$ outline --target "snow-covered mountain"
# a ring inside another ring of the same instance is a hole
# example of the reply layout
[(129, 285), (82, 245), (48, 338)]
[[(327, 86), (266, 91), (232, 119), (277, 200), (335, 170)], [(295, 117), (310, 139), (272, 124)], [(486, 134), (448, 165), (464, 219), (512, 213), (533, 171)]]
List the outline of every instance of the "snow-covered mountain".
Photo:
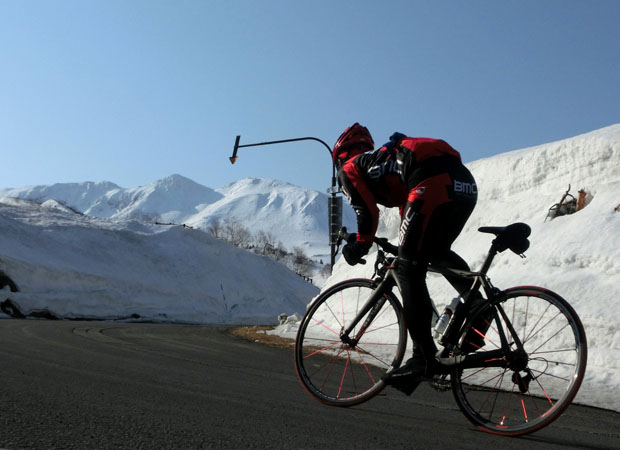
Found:
[[(303, 188), (279, 181), (268, 179), (246, 178), (217, 190), (224, 198), (206, 207), (201, 211), (185, 220), (189, 225), (205, 229), (214, 218), (222, 220), (229, 216), (237, 219), (253, 232), (261, 230), (270, 232), (289, 249), (295, 246), (303, 247), (309, 255), (316, 259), (321, 258), (329, 262), (328, 233), (328, 196), (313, 190)], [(345, 208), (344, 222), (350, 226), (355, 224), (355, 216), (352, 208)]]
[[(0, 196), (33, 200), (41, 203), (50, 200), (54, 200), (84, 214), (95, 217), (116, 220), (137, 220), (147, 223), (176, 223), (206, 229), (213, 220), (233, 218), (254, 233), (261, 230), (270, 232), (289, 249), (298, 246), (304, 248), (309, 256), (329, 260), (327, 195), (279, 181), (267, 179), (247, 178), (215, 190), (201, 185), (185, 177), (175, 174), (145, 186), (130, 188), (122, 188), (110, 182), (59, 183), (53, 185), (0, 189)], [(355, 215), (349, 207), (344, 209), (344, 223), (350, 226), (355, 224)]]

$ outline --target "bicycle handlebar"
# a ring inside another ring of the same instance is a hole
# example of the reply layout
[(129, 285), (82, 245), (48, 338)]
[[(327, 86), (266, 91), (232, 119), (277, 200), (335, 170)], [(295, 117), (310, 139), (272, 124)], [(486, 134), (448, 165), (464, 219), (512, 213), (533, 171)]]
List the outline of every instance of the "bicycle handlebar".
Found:
[[(396, 256), (398, 253), (398, 247), (388, 242), (388, 238), (374, 237), (374, 243), (375, 243), (386, 252)], [(354, 242), (357, 237), (355, 233), (348, 233), (346, 227), (342, 227), (339, 231), (338, 236), (338, 245), (340, 245), (343, 240), (349, 242)]]

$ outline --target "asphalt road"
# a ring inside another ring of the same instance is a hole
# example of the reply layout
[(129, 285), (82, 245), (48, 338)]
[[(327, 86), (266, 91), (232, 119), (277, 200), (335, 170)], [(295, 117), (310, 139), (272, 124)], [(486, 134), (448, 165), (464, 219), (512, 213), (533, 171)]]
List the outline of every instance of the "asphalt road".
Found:
[(322, 406), (305, 392), (296, 378), (291, 350), (273, 348), (234, 337), (226, 328), (174, 325), (32, 320), (0, 320), (0, 447), (11, 449), (186, 449), (203, 448), (226, 449), (447, 449), (550, 449), (554, 448), (620, 449), (620, 414), (573, 404), (557, 422), (535, 434), (519, 438), (493, 436), (475, 429), (458, 410), (450, 392), (439, 393), (424, 384), (410, 398), (392, 389), (362, 405), (347, 409)]

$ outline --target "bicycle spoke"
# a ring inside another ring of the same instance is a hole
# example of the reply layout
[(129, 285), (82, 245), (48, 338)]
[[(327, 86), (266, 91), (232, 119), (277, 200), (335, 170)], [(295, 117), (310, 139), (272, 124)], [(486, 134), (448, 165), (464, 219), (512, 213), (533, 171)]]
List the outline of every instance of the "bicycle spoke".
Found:
[(522, 393), (521, 395), (520, 393), (520, 400), (524, 416), (525, 423), (526, 422), (528, 422), (528, 417), (526, 408)]
[[(365, 361), (363, 355), (359, 352), (359, 347), (355, 349), (360, 359), (362, 365), (364, 369), (373, 383), (374, 385), (375, 381), (375, 380), (369, 367)], [(374, 355), (369, 355), (372, 356)]]
[(318, 354), (322, 354), (327, 350), (333, 348), (334, 346), (339, 344), (340, 342), (335, 341), (330, 345), (324, 347), (313, 352), (303, 356), (304, 359), (314, 356)]
[[(461, 377), (461, 381), (466, 381), (471, 378), (475, 377), (481, 373), (486, 371), (488, 369), (484, 368), (481, 368), (476, 371), (464, 377)], [(498, 374), (500, 375), (493, 376), (487, 380), (486, 381), (482, 381), (476, 380), (476, 383), (477, 387), (485, 386), (486, 384), (490, 382), (496, 378), (501, 376), (503, 374)]]
[[(547, 393), (547, 392), (543, 387), (539, 380), (536, 378), (535, 380), (536, 382), (540, 388), (541, 392), (543, 392), (544, 395), (550, 404), (553, 405), (554, 403), (553, 401)], [(533, 395), (532, 398), (534, 398)]]
[(537, 348), (532, 351), (532, 353), (535, 353), (555, 337), (557, 337), (565, 328), (569, 326), (568, 322), (564, 327), (559, 330), (545, 341), (540, 344)]
[[(325, 377), (324, 381), (321, 387), (324, 388), (331, 375), (331, 374), (335, 367), (335, 363), (339, 357), (342, 351), (342, 349), (338, 354), (334, 355), (332, 359), (327, 363), (324, 365), (330, 367), (328, 372)], [(320, 367), (317, 371), (317, 373), (322, 368)]]
[[(553, 305), (549, 304), (543, 313), (539, 315), (538, 319), (530, 331), (530, 334), (528, 335), (524, 338), (524, 342), (526, 342), (532, 338), (532, 334), (538, 327), (538, 325), (547, 313), (550, 308)], [(540, 330), (546, 328), (543, 326), (534, 334), (537, 334)], [(551, 322), (553, 318), (547, 322), (547, 324)], [(556, 316), (557, 318), (557, 313)]]
[(535, 379), (537, 380), (542, 376), (553, 378), (554, 378), (561, 381), (568, 382), (570, 381), (570, 377), (561, 377), (547, 372), (541, 371), (534, 369), (529, 369), (532, 371), (541, 374), (534, 378)]
[(368, 334), (377, 332), (378, 331), (384, 330), (388, 328), (398, 326), (398, 322), (396, 321), (393, 322), (376, 328), (371, 329), (373, 330), (368, 330), (368, 329), (362, 334), (367, 335), (369, 335)]
[[(539, 355), (553, 353), (559, 353), (568, 352), (575, 353), (575, 349), (573, 348), (566, 348), (564, 349), (560, 349), (541, 351), (531, 352), (528, 354), (533, 355)], [(560, 361), (549, 361), (551, 362), (558, 363), (559, 365)]]
[(339, 337), (340, 336), (338, 332), (335, 331), (326, 325), (325, 324), (323, 321), (319, 321), (315, 319), (312, 319), (314, 322), (331, 332), (333, 334)]
[[(390, 367), (390, 364), (386, 363), (384, 360), (377, 356), (373, 353), (365, 350), (360, 346), (359, 345), (356, 348), (357, 351), (358, 349), (358, 353), (361, 349), (365, 355), (366, 354), (370, 356), (371, 358), (377, 362), (381, 363), (381, 366), (388, 367)], [(380, 344), (383, 346), (394, 346), (391, 344)]]
[(347, 371), (349, 367), (350, 361), (350, 353), (347, 349), (347, 357), (345, 367), (342, 374), (340, 385), (337, 396), (337, 398), (341, 398), (342, 389)]
[[(498, 378), (496, 385), (496, 387), (493, 392), (495, 393), (495, 395), (493, 399), (493, 404), (490, 411), (489, 416), (489, 417), (493, 417), (493, 415), (499, 396), (500, 390), (498, 389), (501, 385), (503, 382), (505, 371), (503, 371)], [(489, 394), (489, 399), (491, 396), (491, 394)], [(481, 412), (482, 410), (482, 406), (480, 410)]]
[[(526, 299), (526, 303), (524, 316), (523, 331), (522, 336), (527, 336), (526, 329), (527, 331), (527, 325), (529, 317), (529, 309), (531, 297), (527, 297)], [(515, 310), (517, 305), (515, 301), (513, 311)], [(524, 338), (524, 346), (527, 339), (527, 338), (528, 337)], [(513, 318), (513, 323), (515, 323), (514, 316)]]

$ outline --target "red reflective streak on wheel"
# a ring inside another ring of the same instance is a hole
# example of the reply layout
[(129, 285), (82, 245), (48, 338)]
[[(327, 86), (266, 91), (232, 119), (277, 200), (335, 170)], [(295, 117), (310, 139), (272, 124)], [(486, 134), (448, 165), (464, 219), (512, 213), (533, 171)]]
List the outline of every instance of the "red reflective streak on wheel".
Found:
[(342, 375), (340, 384), (337, 396), (336, 398), (340, 398), (342, 391), (342, 386), (343, 388), (345, 378), (349, 364), (349, 358), (347, 358), (347, 361)]
[(524, 418), (527, 423), (528, 421), (528, 417), (524, 401), (522, 397), (521, 398), (521, 403), (524, 415)]

